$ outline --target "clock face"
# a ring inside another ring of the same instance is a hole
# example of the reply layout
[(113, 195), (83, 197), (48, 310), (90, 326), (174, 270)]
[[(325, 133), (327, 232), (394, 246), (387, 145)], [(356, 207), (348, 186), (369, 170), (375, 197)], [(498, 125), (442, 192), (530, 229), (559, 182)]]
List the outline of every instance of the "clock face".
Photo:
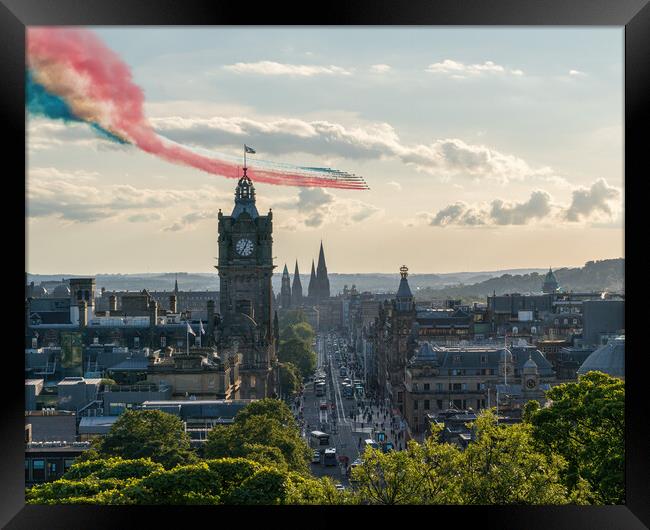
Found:
[(250, 256), (253, 251), (253, 243), (250, 239), (242, 238), (237, 241), (236, 245), (236, 249), (237, 253), (243, 256)]
[(535, 380), (533, 379), (528, 379), (526, 382), (526, 386), (530, 389), (534, 388), (535, 386)]

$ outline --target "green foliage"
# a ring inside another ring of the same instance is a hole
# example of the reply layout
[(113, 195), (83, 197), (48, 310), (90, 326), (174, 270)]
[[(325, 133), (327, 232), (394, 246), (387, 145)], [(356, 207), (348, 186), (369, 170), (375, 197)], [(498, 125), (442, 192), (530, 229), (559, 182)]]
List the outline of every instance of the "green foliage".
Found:
[(363, 455), (363, 463), (352, 471), (352, 480), (358, 485), (353, 495), (355, 502), (375, 504), (565, 504), (582, 500), (579, 496), (569, 496), (561, 480), (560, 471), (567, 464), (557, 455), (547, 455), (534, 449), (529, 425), (497, 425), (495, 415), (490, 411), (485, 411), (479, 415), (474, 427), (477, 439), (464, 450), (452, 445), (438, 442), (439, 427), (432, 426), (433, 434), (422, 444), (410, 441), (406, 451), (385, 453), (368, 448)]
[(301, 376), (305, 378), (314, 372), (317, 364), (317, 357), (311, 346), (311, 342), (307, 342), (296, 335), (287, 339), (281, 339), (279, 347), (278, 356), (279, 361), (285, 363), (293, 363), (300, 371)]
[(547, 392), (547, 397), (552, 401), (551, 405), (528, 414), (527, 419), (532, 426), (533, 436), (539, 448), (547, 453), (554, 453), (563, 456), (569, 464), (562, 476), (568, 488), (577, 495), (584, 495), (584, 479), (592, 491), (590, 502), (606, 504), (623, 504), (625, 499), (624, 480), (624, 416), (625, 386), (623, 381), (599, 372), (590, 372), (578, 378), (578, 382), (559, 385)]
[(280, 424), (284, 426), (296, 428), (295, 419), (289, 407), (282, 401), (278, 399), (268, 398), (254, 401), (249, 404), (238, 412), (234, 419), (235, 423), (244, 423), (252, 417), (257, 416), (277, 420)]
[[(130, 481), (115, 479), (100, 479), (91, 476), (76, 480), (71, 480), (64, 478), (52, 482), (36, 485), (26, 491), (26, 504), (45, 504), (78, 503), (94, 498), (98, 494), (102, 492), (118, 490), (124, 488)], [(73, 502), (69, 502), (71, 499), (77, 499)]]
[(301, 437), (292, 419), (293, 426), (284, 426), (277, 418), (258, 415), (249, 416), (245, 421), (236, 421), (231, 425), (214, 427), (209, 433), (205, 444), (204, 453), (207, 458), (220, 458), (230, 456), (246, 457), (250, 452), (259, 457), (260, 453), (259, 445), (278, 449), (280, 454), (272, 453), (277, 456), (281, 456), (284, 461), (278, 461), (279, 467), (287, 466), (291, 470), (301, 473), (308, 473), (309, 469), (310, 449)]
[(253, 475), (242, 482), (239, 486), (235, 488), (227, 498), (227, 504), (264, 505), (283, 504), (287, 493), (286, 478), (286, 474), (276, 469), (270, 468), (262, 468)]
[(76, 462), (66, 473), (64, 478), (71, 479), (80, 479), (91, 476), (101, 479), (115, 478), (118, 479), (141, 478), (149, 475), (154, 472), (163, 470), (163, 465), (154, 462), (148, 458), (143, 458), (131, 460), (126, 460), (115, 456), (114, 458), (91, 460), (83, 462)]
[(565, 461), (559, 456), (553, 454), (547, 455), (535, 450), (533, 446), (530, 426), (525, 423), (513, 425), (497, 425), (496, 416), (489, 410), (477, 418), (475, 425), (477, 439), (465, 449), (460, 460), (460, 491), (464, 504), (565, 504), (570, 502), (567, 492), (560, 478), (560, 472), (566, 465)]
[(283, 312), (279, 316), (279, 326), (281, 335), (285, 332), (286, 328), (292, 325), (302, 323), (307, 323), (307, 319), (302, 309), (291, 309)]
[(280, 384), (280, 394), (283, 396), (291, 396), (298, 392), (300, 385), (302, 376), (297, 366), (290, 362), (279, 363)]
[(124, 412), (97, 446), (97, 450), (100, 456), (105, 457), (117, 456), (127, 459), (150, 458), (155, 462), (161, 463), (165, 468), (171, 468), (179, 464), (184, 464), (196, 461), (196, 455), (190, 450), (190, 438), (184, 431), (183, 424), (179, 418), (170, 414), (155, 410), (141, 410), (133, 411), (129, 410)]

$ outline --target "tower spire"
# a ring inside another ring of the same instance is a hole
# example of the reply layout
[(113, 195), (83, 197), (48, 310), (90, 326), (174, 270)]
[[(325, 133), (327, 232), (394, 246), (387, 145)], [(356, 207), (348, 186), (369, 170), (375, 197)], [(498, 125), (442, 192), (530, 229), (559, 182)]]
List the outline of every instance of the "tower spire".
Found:
[(317, 270), (316, 273), (318, 289), (317, 297), (321, 300), (326, 299), (330, 297), (330, 287), (324, 253), (323, 244), (321, 239)]
[(311, 269), (311, 273), (309, 282), (308, 287), (308, 296), (312, 304), (317, 302), (316, 298), (317, 286), (317, 278), (316, 276), (314, 260), (312, 259)]
[(294, 275), (292, 286), (291, 293), (292, 300), (291, 301), (293, 307), (297, 308), (302, 305), (302, 299), (303, 295), (302, 292), (302, 288), (299, 273), (298, 263), (296, 259)]
[(176, 272), (175, 277), (174, 293), (177, 294), (178, 294), (179, 288), (178, 290), (177, 274)]

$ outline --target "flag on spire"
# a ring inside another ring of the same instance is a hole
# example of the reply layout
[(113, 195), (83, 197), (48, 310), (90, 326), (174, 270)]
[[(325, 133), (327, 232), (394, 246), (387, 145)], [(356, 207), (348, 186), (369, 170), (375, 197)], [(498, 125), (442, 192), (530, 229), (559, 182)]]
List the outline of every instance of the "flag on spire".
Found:
[(206, 333), (205, 332), (203, 325), (202, 326), (202, 322), (200, 319), (200, 331), (202, 335)]
[(196, 334), (191, 327), (189, 323), (189, 322), (186, 321), (187, 331), (187, 333), (192, 334), (194, 336), (196, 336)]
[(252, 154), (256, 154), (256, 151), (252, 148), (244, 144), (245, 152), (248, 153)]

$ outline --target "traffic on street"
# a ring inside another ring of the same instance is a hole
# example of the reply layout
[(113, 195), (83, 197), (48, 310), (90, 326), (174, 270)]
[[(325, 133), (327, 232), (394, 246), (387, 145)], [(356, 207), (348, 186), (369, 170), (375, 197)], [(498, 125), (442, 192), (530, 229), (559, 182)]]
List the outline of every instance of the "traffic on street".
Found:
[(385, 452), (404, 449), (404, 430), (401, 418), (382, 403), (378, 403), (367, 394), (364, 383), (360, 378), (362, 371), (349, 344), (344, 337), (335, 333), (321, 333), (316, 336), (315, 345), (317, 356), (317, 367), (313, 376), (304, 383), (302, 393), (293, 404), (293, 409), (301, 428), (303, 437), (313, 450), (312, 473), (316, 476), (329, 476), (343, 488), (350, 487), (349, 475), (352, 468), (358, 464), (367, 445)]

